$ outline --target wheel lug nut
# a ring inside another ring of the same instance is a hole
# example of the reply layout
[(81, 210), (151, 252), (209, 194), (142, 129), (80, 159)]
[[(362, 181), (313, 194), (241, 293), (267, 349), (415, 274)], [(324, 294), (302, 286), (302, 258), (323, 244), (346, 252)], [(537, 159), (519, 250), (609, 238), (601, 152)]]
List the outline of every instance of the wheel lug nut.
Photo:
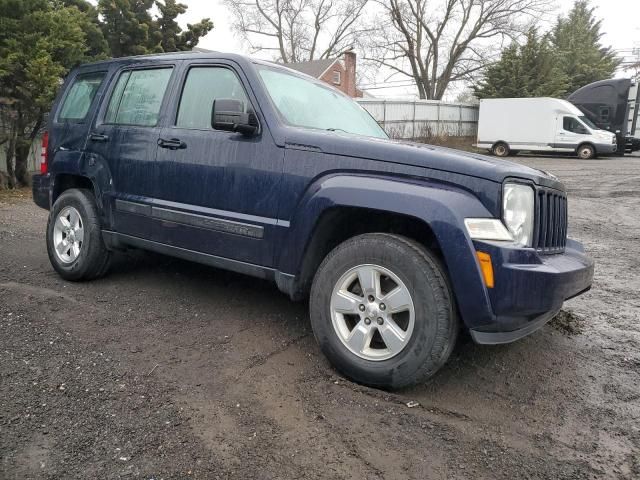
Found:
[(371, 302), (372, 302), (376, 299), (371, 295), (368, 296), (368, 301)]
[(384, 303), (380, 303), (379, 308), (381, 310), (385, 310), (386, 308), (385, 304)]
[(362, 311), (366, 310), (365, 309), (365, 306), (362, 304), (359, 305), (359, 310)]
[(381, 325), (384, 323), (383, 318), (379, 317), (377, 318), (377, 322), (380, 326)]
[(371, 321), (368, 317), (364, 319), (364, 323), (367, 325), (368, 325), (372, 322)]

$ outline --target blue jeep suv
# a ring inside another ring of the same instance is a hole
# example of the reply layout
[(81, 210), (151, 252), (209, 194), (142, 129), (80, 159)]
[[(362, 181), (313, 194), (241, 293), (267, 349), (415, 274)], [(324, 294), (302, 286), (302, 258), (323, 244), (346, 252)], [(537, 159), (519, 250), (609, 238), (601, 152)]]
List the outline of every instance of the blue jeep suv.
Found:
[(48, 255), (55, 270), (66, 280), (89, 280), (105, 274), (114, 251), (131, 248), (146, 249), (274, 281), (280, 290), (295, 300), (309, 299), (311, 325), (320, 347), (337, 369), (356, 382), (393, 389), (428, 379), (447, 361), (461, 327), (466, 329), (478, 344), (509, 343), (541, 327), (558, 312), (564, 301), (591, 288), (593, 265), (580, 244), (567, 238), (567, 199), (564, 186), (550, 174), (498, 159), (420, 144), (392, 141), (366, 111), (349, 98), (325, 84), (281, 66), (231, 54), (182, 53), (117, 59), (81, 66), (69, 74), (53, 106), (43, 144), (41, 173), (32, 179), (35, 204), (50, 210), (46, 236)]

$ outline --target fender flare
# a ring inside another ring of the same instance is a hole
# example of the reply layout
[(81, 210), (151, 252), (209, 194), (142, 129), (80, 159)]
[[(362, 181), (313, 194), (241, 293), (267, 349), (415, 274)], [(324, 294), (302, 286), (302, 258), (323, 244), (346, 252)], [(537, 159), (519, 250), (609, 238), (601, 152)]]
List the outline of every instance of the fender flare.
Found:
[(464, 227), (464, 218), (493, 217), (490, 211), (470, 192), (446, 183), (406, 178), (390, 178), (352, 174), (339, 174), (319, 179), (312, 184), (296, 208), (283, 243), (283, 248), (276, 252), (276, 263), (278, 270), (292, 277), (298, 276), (309, 244), (322, 215), (331, 209), (342, 207), (370, 209), (412, 217), (427, 224), (434, 234), (443, 254), (445, 263), (450, 275), (450, 281), (461, 313), (471, 312), (475, 321), (488, 322), (493, 319), (489, 298), (475, 254), (475, 248)]
[(93, 186), (95, 198), (103, 225), (108, 228), (111, 224), (111, 216), (110, 205), (104, 201), (104, 194), (112, 189), (113, 182), (111, 170), (107, 161), (102, 157), (97, 155), (76, 150), (59, 150), (54, 153), (54, 160), (51, 164), (51, 174), (52, 180), (51, 187), (52, 203), (58, 175), (72, 175), (78, 177), (83, 177), (89, 180)]

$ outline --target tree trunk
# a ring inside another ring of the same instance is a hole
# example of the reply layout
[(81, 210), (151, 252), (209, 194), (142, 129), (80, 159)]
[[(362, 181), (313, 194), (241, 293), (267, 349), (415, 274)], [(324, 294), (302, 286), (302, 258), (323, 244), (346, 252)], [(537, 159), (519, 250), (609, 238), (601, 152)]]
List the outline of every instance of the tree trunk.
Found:
[(7, 179), (9, 189), (15, 188), (17, 182), (16, 181), (14, 165), (15, 148), (16, 140), (15, 131), (12, 131), (9, 139), (7, 143), (6, 152), (6, 163)]
[(16, 144), (15, 151), (15, 179), (18, 186), (30, 186), (30, 178), (28, 168), (29, 153), (31, 148), (31, 142), (27, 139), (19, 138)]

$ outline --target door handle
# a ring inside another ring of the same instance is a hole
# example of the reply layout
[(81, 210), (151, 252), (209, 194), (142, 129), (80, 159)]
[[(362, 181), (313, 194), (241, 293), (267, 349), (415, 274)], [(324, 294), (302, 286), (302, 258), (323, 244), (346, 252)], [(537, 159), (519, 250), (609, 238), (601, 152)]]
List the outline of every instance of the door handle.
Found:
[(101, 134), (95, 133), (91, 133), (89, 137), (90, 141), (101, 142), (105, 142), (109, 140), (109, 139), (108, 135)]
[(172, 150), (183, 149), (187, 147), (186, 143), (176, 138), (168, 139), (159, 138), (157, 144), (162, 148), (167, 148)]

